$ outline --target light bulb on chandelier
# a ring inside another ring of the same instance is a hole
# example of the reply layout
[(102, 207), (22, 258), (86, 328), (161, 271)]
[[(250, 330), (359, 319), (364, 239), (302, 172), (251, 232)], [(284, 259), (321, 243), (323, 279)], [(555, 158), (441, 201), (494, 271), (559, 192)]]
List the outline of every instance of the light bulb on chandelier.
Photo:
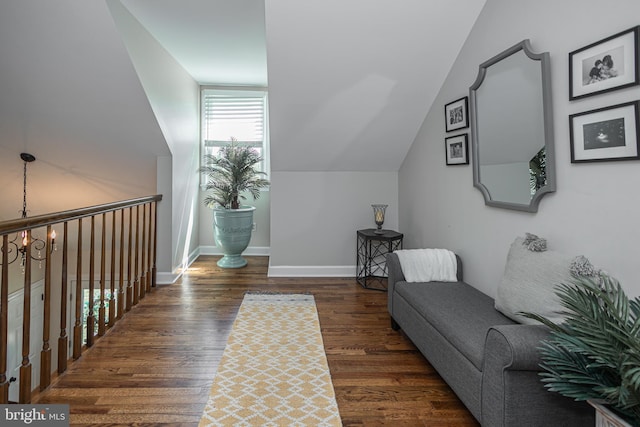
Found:
[[(34, 260), (39, 261), (41, 266), (42, 261), (47, 257), (42, 255), (42, 250), (47, 248), (48, 242), (34, 235), (30, 229), (19, 232), (8, 242), (8, 247), (5, 256), (9, 257), (7, 263), (11, 264), (20, 258), (20, 264), (24, 271), (27, 256)], [(23, 168), (23, 206), (20, 212), (22, 220), (27, 218), (27, 165), (37, 159), (29, 153), (21, 153), (20, 156), (24, 163)], [(49, 251), (57, 250), (55, 241), (56, 233), (52, 228), (47, 240), (50, 240), (50, 246)], [(33, 253), (34, 248), (38, 253)]]

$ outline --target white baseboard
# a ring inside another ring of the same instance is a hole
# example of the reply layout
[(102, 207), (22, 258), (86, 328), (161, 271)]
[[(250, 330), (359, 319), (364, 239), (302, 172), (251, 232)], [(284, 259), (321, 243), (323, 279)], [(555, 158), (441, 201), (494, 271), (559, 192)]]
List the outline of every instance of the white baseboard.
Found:
[(268, 277), (355, 277), (356, 266), (272, 266), (270, 265), (268, 269)]
[(156, 273), (156, 284), (159, 285), (170, 285), (174, 283), (181, 277), (182, 273), (157, 272)]
[[(156, 283), (159, 285), (169, 285), (174, 283), (182, 276), (182, 272), (186, 269), (197, 259), (199, 255), (223, 255), (219, 247), (215, 246), (201, 246), (189, 254), (186, 266), (182, 265), (178, 266), (173, 273), (169, 272), (156, 272)], [(243, 253), (243, 255), (250, 256), (269, 256), (270, 252), (270, 247), (248, 247)]]
[[(356, 265), (338, 266), (275, 266), (269, 265), (267, 277), (355, 277)], [(220, 248), (216, 246), (201, 246), (189, 256), (189, 266), (200, 255), (222, 255)], [(180, 273), (157, 272), (156, 277), (156, 283), (159, 285), (165, 285), (174, 283), (182, 276), (181, 269), (176, 269)], [(243, 253), (243, 255), (250, 256), (270, 256), (270, 247), (248, 247)]]
[(173, 272), (156, 272), (156, 285), (169, 285), (174, 283), (179, 280), (185, 270), (197, 259), (200, 254), (200, 248), (198, 247), (188, 255), (186, 260), (182, 264), (175, 268)]

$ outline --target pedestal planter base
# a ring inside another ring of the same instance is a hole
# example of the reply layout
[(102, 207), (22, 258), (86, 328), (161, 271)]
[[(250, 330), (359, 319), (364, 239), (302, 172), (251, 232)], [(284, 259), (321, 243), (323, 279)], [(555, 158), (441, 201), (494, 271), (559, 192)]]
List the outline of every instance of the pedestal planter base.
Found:
[(217, 265), (222, 268), (241, 268), (247, 265), (247, 260), (240, 255), (224, 255), (219, 261), (218, 259)]
[(213, 210), (215, 239), (216, 243), (221, 249), (224, 256), (216, 264), (222, 268), (240, 268), (246, 266), (248, 262), (241, 255), (243, 251), (247, 248), (250, 241), (253, 227), (253, 213), (256, 207), (243, 206), (239, 209), (229, 209), (217, 208)]

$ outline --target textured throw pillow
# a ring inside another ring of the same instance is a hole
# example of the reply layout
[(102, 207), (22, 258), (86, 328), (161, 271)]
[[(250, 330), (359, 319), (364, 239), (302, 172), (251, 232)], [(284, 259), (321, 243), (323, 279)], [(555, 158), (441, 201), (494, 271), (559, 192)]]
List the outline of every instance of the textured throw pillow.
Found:
[(538, 252), (547, 251), (547, 244), (546, 239), (538, 237), (538, 236), (530, 233), (526, 233), (523, 243), (527, 248), (529, 250)]
[(498, 288), (495, 301), (495, 308), (506, 316), (520, 323), (529, 324), (540, 324), (517, 313), (522, 312), (529, 312), (538, 314), (547, 318), (556, 323), (562, 323), (564, 317), (559, 313), (563, 309), (555, 292), (555, 287), (562, 283), (569, 284), (574, 281), (570, 271), (570, 267), (574, 258), (557, 252), (547, 250), (542, 252), (532, 251), (527, 248), (522, 237), (517, 237), (511, 246), (507, 258), (504, 274)]
[(594, 267), (588, 259), (585, 256), (581, 255), (573, 259), (570, 265), (570, 272), (573, 276), (577, 278), (584, 277), (595, 277), (599, 275), (600, 271)]

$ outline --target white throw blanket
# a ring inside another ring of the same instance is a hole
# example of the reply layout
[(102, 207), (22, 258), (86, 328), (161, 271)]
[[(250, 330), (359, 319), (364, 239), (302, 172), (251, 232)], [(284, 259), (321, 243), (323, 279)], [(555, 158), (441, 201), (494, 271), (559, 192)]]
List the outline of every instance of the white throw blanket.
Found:
[(455, 255), (452, 251), (445, 249), (409, 249), (407, 250), (398, 250), (393, 253), (397, 253), (402, 269), (403, 273), (407, 282), (427, 282), (431, 281), (450, 282), (457, 282), (457, 263)]

